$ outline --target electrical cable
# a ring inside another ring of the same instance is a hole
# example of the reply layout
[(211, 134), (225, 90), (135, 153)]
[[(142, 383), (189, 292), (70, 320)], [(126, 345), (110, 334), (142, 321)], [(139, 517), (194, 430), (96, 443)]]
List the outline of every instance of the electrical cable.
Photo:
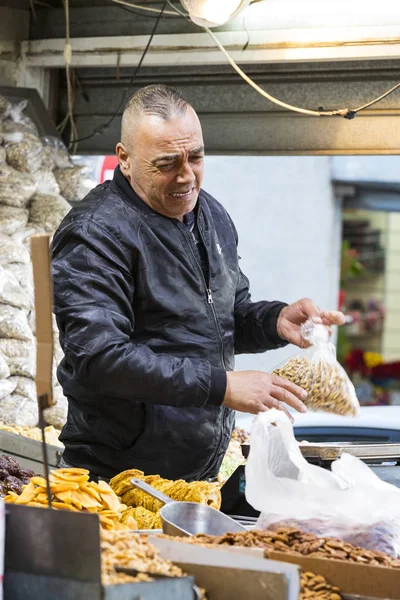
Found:
[(355, 109), (344, 108), (329, 110), (314, 110), (306, 109), (291, 105), (281, 101), (264, 90), (249, 77), (246, 74), (237, 64), (226, 50), (213, 32), (208, 28), (204, 28), (206, 32), (210, 35), (236, 72), (252, 87), (259, 93), (267, 99), (276, 104), (288, 110), (311, 116), (341, 116), (347, 119), (353, 119), (359, 112), (383, 99), (400, 87), (400, 82), (377, 98)]
[(172, 9), (178, 14), (182, 17), (190, 21), (190, 17), (189, 14), (182, 11), (177, 7), (173, 4), (171, 0), (167, 0), (167, 2)]
[(157, 9), (129, 2), (125, 0), (111, 0), (111, 2), (125, 6), (138, 9), (145, 11), (160, 14), (162, 11), (164, 15), (177, 17), (176, 16), (176, 12), (180, 12), (177, 9), (175, 12), (160, 10), (162, 9)]
[[(384, 93), (377, 98), (355, 109), (345, 108), (329, 110), (313, 110), (297, 107), (283, 102), (268, 93), (255, 83), (237, 64), (226, 50), (213, 32), (207, 26), (202, 28), (210, 35), (236, 72), (252, 87), (263, 96), (270, 101), (288, 110), (311, 116), (341, 116), (349, 120), (354, 118), (358, 113), (382, 100), (400, 87), (400, 82)], [(172, 4), (171, 0), (167, 0), (168, 3), (180, 16), (188, 17)], [(250, 4), (251, 5), (265, 0), (253, 0)], [(247, 48), (249, 41), (244, 47)], [(247, 28), (246, 30), (248, 37), (249, 35)]]
[[(158, 15), (149, 13), (145, 14), (136, 9), (132, 7), (128, 8), (124, 5), (119, 4), (118, 3), (117, 8), (125, 11), (131, 14), (134, 14), (145, 18), (152, 19), (157, 19)], [(111, 0), (112, 3), (113, 0)]]
[[(299, 107), (286, 103), (276, 98), (267, 92), (252, 80), (238, 65), (212, 31), (206, 27), (202, 27), (212, 38), (233, 68), (244, 81), (269, 101), (287, 110), (310, 116), (340, 116), (351, 120), (360, 112), (384, 99), (400, 87), (400, 82), (375, 99), (354, 109), (346, 108), (327, 110), (322, 109), (312, 110)], [(106, 123), (98, 127), (89, 135), (82, 138), (77, 138), (77, 132), (73, 114), (73, 93), (70, 78), (70, 60), (72, 52), (69, 40), (69, 0), (63, 0), (66, 13), (66, 44), (64, 54), (66, 58), (67, 89), (68, 95), (68, 112), (66, 118), (59, 126), (59, 130), (63, 132), (69, 120), (71, 124), (71, 143), (75, 149), (78, 143), (104, 133), (119, 113), (128, 92), (128, 86), (125, 90), (117, 109)], [(179, 16), (190, 20), (190, 16), (177, 8), (171, 0), (167, 0), (161, 10), (121, 0), (111, 0), (111, 2), (118, 4), (120, 8), (127, 7), (133, 12), (137, 9), (157, 14), (155, 25), (140, 60), (128, 85), (131, 85), (141, 66), (153, 39), (160, 20), (162, 16)], [(168, 4), (174, 12), (165, 10)], [(254, 0), (249, 4), (253, 4), (264, 0)], [(247, 48), (249, 41), (245, 47)]]
[(35, 6), (35, 1), (33, 0), (29, 0), (30, 10), (32, 13), (33, 19), (35, 22), (35, 24), (37, 20)]
[(377, 98), (361, 106), (354, 110), (355, 114), (371, 106), (380, 101), (386, 97), (400, 87), (400, 82), (397, 84)]
[(148, 41), (134, 72), (128, 83), (128, 85), (125, 89), (117, 108), (112, 115), (108, 121), (104, 124), (94, 129), (94, 131), (89, 135), (75, 140), (76, 145), (81, 142), (90, 139), (95, 136), (102, 134), (107, 130), (110, 125), (118, 115), (119, 112), (125, 101), (129, 88), (132, 84), (139, 71), (150, 46), (157, 29), (159, 23), (163, 15), (165, 9), (167, 5), (167, 2), (165, 2), (163, 9), (160, 11)]
[(67, 118), (64, 125), (64, 129), (69, 121), (70, 125), (70, 138), (69, 147), (72, 147), (72, 152), (76, 151), (76, 142), (78, 135), (76, 124), (74, 118), (73, 109), (74, 97), (71, 79), (71, 71), (72, 49), (70, 41), (70, 25), (69, 4), (69, 0), (64, 0), (64, 5), (66, 29), (66, 38), (64, 50), (64, 55), (66, 71), (67, 91)]

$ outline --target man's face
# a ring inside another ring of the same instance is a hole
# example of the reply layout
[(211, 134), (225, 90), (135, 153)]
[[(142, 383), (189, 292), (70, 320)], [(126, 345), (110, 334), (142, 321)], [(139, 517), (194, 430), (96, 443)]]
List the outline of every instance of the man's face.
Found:
[(124, 140), (125, 144), (119, 143), (116, 150), (122, 172), (127, 177), (136, 193), (155, 211), (168, 217), (181, 219), (195, 207), (203, 179), (204, 145), (200, 122), (194, 110), (188, 106), (186, 113), (166, 121), (156, 115), (144, 115)]

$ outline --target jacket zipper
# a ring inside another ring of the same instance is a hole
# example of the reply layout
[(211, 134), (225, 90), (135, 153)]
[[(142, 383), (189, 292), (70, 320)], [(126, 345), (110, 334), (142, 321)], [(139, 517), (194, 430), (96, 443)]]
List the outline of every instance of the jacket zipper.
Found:
[[(212, 293), (210, 286), (210, 281), (207, 286), (207, 283), (203, 273), (203, 270), (197, 259), (196, 255), (192, 246), (193, 240), (196, 244), (196, 240), (193, 232), (190, 232), (191, 238), (189, 245), (194, 258), (195, 262), (199, 269), (204, 283), (207, 298), (207, 302), (211, 308), (218, 336), (219, 340), (219, 346), (221, 363), (223, 368), (227, 371), (223, 354), (223, 341), (214, 305)], [(212, 457), (208, 463), (206, 468), (199, 477), (200, 479), (204, 477), (220, 451), (226, 427), (226, 421), (227, 417), (224, 410), (222, 417), (222, 432), (218, 444)], [(210, 272), (210, 261), (208, 255), (207, 249), (202, 232), (200, 227), (198, 226), (199, 233), (207, 255), (209, 270)], [(187, 227), (179, 222), (179, 224), (185, 236), (187, 236)]]
[[(227, 370), (223, 353), (223, 340), (217, 316), (213, 301), (209, 277), (208, 294), (208, 300), (212, 310), (220, 343), (220, 351), (221, 363), (226, 372)], [(213, 463), (219, 452), (222, 445), (223, 440), (226, 428), (227, 428), (227, 415), (224, 407), (220, 407), (223, 408), (222, 421), (222, 430), (220, 438), (212, 459), (212, 461), (208, 466)], [(209, 257), (202, 230), (198, 223), (198, 228), (199, 234), (206, 252), (207, 257), (209, 266), (209, 276), (211, 271)], [(207, 474), (208, 467), (201, 476), (202, 478)], [(204, 281), (205, 281), (204, 275), (203, 277)]]
[[(218, 336), (219, 340), (220, 353), (221, 363), (224, 369), (227, 370), (224, 358), (223, 349), (223, 340), (219, 324), (218, 319), (214, 305), (210, 283), (210, 276), (209, 278), (208, 287), (207, 291), (208, 297), (208, 301), (211, 307), (213, 314), (216, 326)], [(198, 224), (198, 229), (207, 257), (209, 268), (209, 276), (211, 270), (209, 257), (203, 234), (200, 226)], [(204, 275), (203, 277), (204, 281), (205, 281)]]
[[(215, 308), (212, 294), (212, 290), (210, 288), (210, 282), (207, 282), (204, 276), (203, 270), (197, 259), (196, 255), (192, 246), (193, 241), (190, 241), (189, 246), (193, 255), (195, 262), (198, 267), (202, 277), (204, 284), (206, 293), (207, 301), (211, 309), (213, 316), (215, 324), (218, 337), (218, 344), (220, 352), (220, 358), (222, 366), (226, 371), (226, 366), (223, 353), (223, 340)], [(210, 261), (208, 255), (207, 248), (200, 227), (198, 227), (201, 239), (206, 252), (209, 268), (210, 272)], [(187, 236), (187, 227), (180, 222), (179, 221), (179, 226), (182, 230), (186, 238)], [(190, 233), (191, 239), (196, 243), (194, 235), (191, 231)]]

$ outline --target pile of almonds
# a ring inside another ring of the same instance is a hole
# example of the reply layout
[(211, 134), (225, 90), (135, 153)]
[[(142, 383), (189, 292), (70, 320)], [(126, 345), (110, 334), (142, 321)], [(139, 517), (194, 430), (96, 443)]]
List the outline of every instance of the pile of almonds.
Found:
[[(195, 537), (189, 537), (179, 538), (182, 542), (207, 546), (236, 546), (262, 548), (267, 559), (272, 552), (280, 552), (314, 558), (325, 558), (383, 567), (400, 568), (400, 559), (396, 559), (382, 552), (367, 550), (335, 538), (320, 538), (313, 534), (304, 532), (294, 527), (281, 526), (272, 531), (267, 530), (261, 531), (254, 530), (250, 531), (224, 534), (220, 536), (212, 536), (200, 534)], [(299, 600), (342, 600), (342, 596), (339, 588), (329, 583), (323, 576), (304, 571), (301, 575), (301, 588)]]
[(298, 529), (289, 527), (279, 527), (274, 531), (253, 531), (233, 533), (228, 533), (218, 537), (203, 535), (199, 535), (191, 541), (197, 543), (252, 547), (260, 547), (264, 549), (267, 557), (269, 552), (277, 551), (317, 558), (326, 558), (357, 563), (395, 568), (400, 568), (400, 559), (393, 558), (382, 552), (367, 550), (335, 538), (320, 538), (310, 533), (305, 533)]
[(299, 600), (342, 600), (339, 587), (330, 585), (323, 576), (315, 574), (311, 572), (303, 572), (301, 575), (301, 586)]

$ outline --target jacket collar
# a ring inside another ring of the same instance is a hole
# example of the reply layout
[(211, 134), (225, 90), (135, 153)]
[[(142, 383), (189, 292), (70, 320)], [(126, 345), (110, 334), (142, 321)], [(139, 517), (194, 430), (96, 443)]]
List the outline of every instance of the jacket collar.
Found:
[(128, 180), (122, 173), (118, 165), (114, 171), (114, 176), (112, 181), (112, 185), (120, 196), (130, 204), (139, 210), (143, 213), (151, 216), (157, 214), (154, 210), (145, 203), (136, 193), (133, 189)]

